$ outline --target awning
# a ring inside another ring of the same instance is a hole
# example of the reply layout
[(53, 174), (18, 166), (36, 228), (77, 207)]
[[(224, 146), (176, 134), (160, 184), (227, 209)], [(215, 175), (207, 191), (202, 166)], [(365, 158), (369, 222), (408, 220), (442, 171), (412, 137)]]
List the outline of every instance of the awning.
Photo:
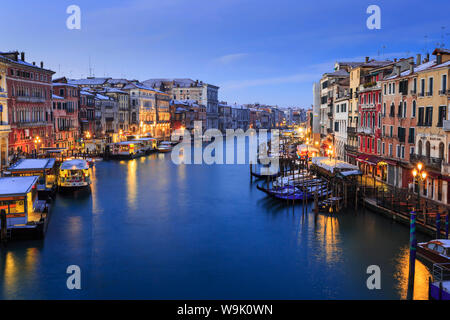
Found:
[(356, 160), (362, 162), (372, 165), (376, 165), (380, 162), (384, 160), (378, 157), (373, 155), (368, 155), (364, 154), (357, 157)]

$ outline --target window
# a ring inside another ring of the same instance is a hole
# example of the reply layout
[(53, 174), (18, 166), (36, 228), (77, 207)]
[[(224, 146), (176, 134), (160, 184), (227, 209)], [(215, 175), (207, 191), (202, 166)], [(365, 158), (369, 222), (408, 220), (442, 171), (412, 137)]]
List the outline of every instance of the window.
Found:
[(387, 86), (388, 85), (384, 84), (384, 95), (388, 94), (387, 93)]
[(405, 155), (405, 148), (402, 144), (401, 149), (401, 158), (404, 159)]
[(382, 154), (385, 154), (385, 142), (383, 142), (382, 145)]
[(408, 141), (408, 143), (410, 143), (414, 144), (415, 142), (415, 128), (409, 128)]
[(428, 91), (427, 95), (430, 96), (433, 94), (433, 78), (431, 77), (427, 80), (429, 80), (428, 87)]
[(419, 110), (418, 117), (418, 126), (423, 126), (425, 125), (424, 118), (424, 107), (419, 107), (418, 110)]
[(386, 103), (383, 103), (383, 118), (386, 114)]
[(401, 147), (402, 146), (398, 145), (396, 147), (396, 156), (397, 158), (401, 158)]
[(415, 99), (412, 103), (412, 118), (415, 118), (416, 116), (416, 103)]
[(445, 94), (447, 90), (447, 76), (445, 73), (443, 76), (442, 74), (441, 83), (441, 94)]
[(443, 125), (443, 120), (446, 120), (446, 106), (439, 106), (438, 120), (437, 127), (442, 127)]
[(395, 83), (393, 83), (392, 86), (392, 94), (395, 94)]
[(407, 112), (407, 102), (405, 101), (403, 101), (403, 117), (406, 118)]
[(393, 154), (393, 148), (392, 144), (389, 144), (389, 156), (391, 156), (392, 158)]
[(390, 126), (390, 137), (393, 137), (393, 126)]
[(383, 125), (382, 130), (382, 134), (384, 137), (386, 133), (385, 130), (385, 125)]
[(378, 113), (378, 128), (381, 128), (381, 115), (382, 114)]
[(420, 80), (421, 84), (420, 96), (424, 96), (425, 94), (425, 79), (422, 79)]
[(430, 107), (426, 107), (425, 118), (425, 126), (432, 126), (432, 122), (433, 108), (431, 105)]
[(410, 155), (414, 154), (415, 148), (414, 147), (410, 147)]
[(417, 91), (417, 78), (414, 78), (413, 81), (413, 93), (416, 93)]

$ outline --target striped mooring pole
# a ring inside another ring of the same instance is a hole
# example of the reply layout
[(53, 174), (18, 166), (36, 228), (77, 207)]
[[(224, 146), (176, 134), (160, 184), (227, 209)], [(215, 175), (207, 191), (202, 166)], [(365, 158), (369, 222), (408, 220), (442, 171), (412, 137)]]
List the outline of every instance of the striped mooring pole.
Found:
[(417, 245), (416, 232), (416, 212), (412, 211), (410, 215), (410, 254), (409, 267), (408, 288), (407, 299), (412, 301), (413, 297), (414, 281), (415, 271), (416, 249)]
[(441, 216), (439, 212), (436, 215), (436, 239), (440, 239), (441, 237)]
[(445, 224), (445, 239), (448, 239), (449, 227), (449, 218), (450, 212), (447, 212)]

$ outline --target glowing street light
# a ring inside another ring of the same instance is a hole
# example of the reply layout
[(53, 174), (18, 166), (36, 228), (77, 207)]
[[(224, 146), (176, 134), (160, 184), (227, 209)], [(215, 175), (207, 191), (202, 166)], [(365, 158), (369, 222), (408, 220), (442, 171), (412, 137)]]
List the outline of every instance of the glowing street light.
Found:
[(427, 177), (427, 175), (426, 171), (422, 170), (423, 168), (423, 164), (419, 162), (417, 165), (417, 169), (415, 168), (413, 169), (412, 174), (414, 179), (417, 179), (418, 185), (418, 190), (417, 192), (418, 196), (418, 200), (417, 211), (420, 210), (420, 194), (421, 182), (425, 181)]

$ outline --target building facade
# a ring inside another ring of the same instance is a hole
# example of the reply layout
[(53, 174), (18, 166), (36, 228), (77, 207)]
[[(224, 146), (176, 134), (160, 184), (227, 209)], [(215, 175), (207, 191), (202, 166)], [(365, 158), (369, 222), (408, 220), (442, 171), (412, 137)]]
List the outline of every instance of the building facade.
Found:
[(7, 92), (8, 122), (11, 127), (11, 131), (8, 145), (10, 154), (19, 153), (31, 154), (39, 151), (41, 147), (49, 147), (53, 146), (53, 125), (50, 117), (52, 108), (52, 79), (53, 71), (45, 69), (42, 61), (40, 67), (33, 63), (27, 63), (25, 60), (25, 54), (17, 52), (0, 53), (0, 54), (7, 67), (7, 73), (6, 80)]
[(11, 129), (9, 125), (8, 114), (8, 95), (7, 84), (6, 79), (8, 71), (7, 61), (0, 56), (0, 171), (5, 167), (9, 165), (8, 145), (9, 139), (9, 134)]

